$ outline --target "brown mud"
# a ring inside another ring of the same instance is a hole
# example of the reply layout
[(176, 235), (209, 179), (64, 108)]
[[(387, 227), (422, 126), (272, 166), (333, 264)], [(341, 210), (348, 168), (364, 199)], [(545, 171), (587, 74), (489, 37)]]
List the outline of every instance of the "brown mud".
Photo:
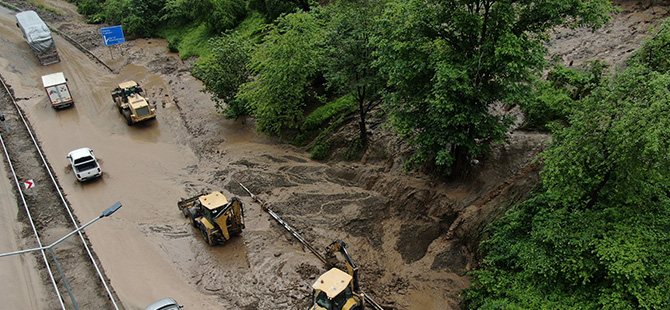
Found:
[[(173, 297), (190, 309), (222, 308), (247, 309), (307, 309), (311, 284), (325, 268), (267, 215), (235, 182), (242, 182), (320, 250), (337, 238), (348, 242), (348, 250), (361, 269), (361, 285), (377, 302), (398, 309), (459, 309), (460, 291), (470, 284), (466, 272), (476, 266), (476, 245), (485, 236), (483, 227), (501, 216), (508, 207), (523, 199), (538, 181), (539, 164), (532, 163), (550, 139), (546, 134), (512, 131), (504, 145), (496, 146), (491, 156), (477, 163), (469, 179), (446, 183), (430, 176), (402, 172), (402, 161), (408, 150), (383, 129), (381, 120), (370, 120), (372, 145), (361, 162), (318, 162), (310, 159), (305, 151), (255, 133), (252, 120), (227, 120), (217, 113), (209, 96), (201, 92), (202, 84), (190, 75), (191, 60), (183, 61), (167, 50), (164, 40), (139, 38), (114, 47), (102, 47), (99, 25), (87, 25), (72, 5), (63, 1), (41, 1), (60, 13), (56, 14), (37, 10), (46, 21), (82, 44), (113, 69), (113, 73), (93, 61), (59, 36), (56, 40), (63, 62), (42, 68), (15, 27), (12, 12), (0, 9), (3, 48), (0, 52), (0, 73), (16, 91), (67, 196), (80, 220), (91, 218), (117, 200), (125, 206), (112, 217), (85, 230), (114, 288), (126, 309), (140, 309), (158, 298)], [(639, 46), (648, 29), (667, 15), (666, 4), (654, 2), (654, 6), (632, 1), (618, 1), (624, 9), (614, 19), (612, 24), (594, 33), (583, 30), (559, 30), (549, 50), (565, 63), (576, 65), (593, 58), (617, 64)], [(222, 246), (208, 247), (175, 207), (178, 199), (217, 189), (242, 198), (245, 203), (247, 227), (241, 236)], [(128, 127), (112, 103), (109, 93), (116, 83), (132, 78), (144, 86), (159, 115), (155, 121)], [(80, 185), (68, 169), (65, 154), (76, 147), (90, 146), (102, 160), (103, 179)], [(73, 109), (52, 111), (38, 79), (41, 75), (62, 70), (68, 78), (76, 103)], [(35, 9), (34, 5), (21, 1), (4, 1), (23, 9)], [(354, 134), (356, 124), (341, 130)]]

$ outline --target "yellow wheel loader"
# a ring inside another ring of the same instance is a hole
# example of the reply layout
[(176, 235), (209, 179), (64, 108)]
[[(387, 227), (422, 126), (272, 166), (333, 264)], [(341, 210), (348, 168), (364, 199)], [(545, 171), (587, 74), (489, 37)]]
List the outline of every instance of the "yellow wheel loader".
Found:
[(122, 114), (128, 125), (132, 125), (139, 122), (154, 119), (156, 118), (156, 110), (150, 106), (143, 95), (144, 91), (136, 82), (131, 80), (120, 83), (111, 93), (112, 98), (121, 114)]
[(360, 310), (365, 309), (365, 297), (359, 285), (358, 268), (349, 255), (346, 249), (346, 244), (340, 240), (336, 240), (326, 248), (327, 253), (341, 253), (345, 260), (347, 272), (334, 268), (321, 275), (313, 285), (313, 301), (310, 310)]
[(220, 191), (215, 191), (209, 194), (200, 195), (186, 199), (183, 199), (177, 204), (179, 209), (195, 228), (199, 229), (206, 243), (210, 245), (223, 244), (233, 236), (239, 235), (245, 227), (243, 209), (243, 204), (237, 197), (233, 197), (229, 202)]

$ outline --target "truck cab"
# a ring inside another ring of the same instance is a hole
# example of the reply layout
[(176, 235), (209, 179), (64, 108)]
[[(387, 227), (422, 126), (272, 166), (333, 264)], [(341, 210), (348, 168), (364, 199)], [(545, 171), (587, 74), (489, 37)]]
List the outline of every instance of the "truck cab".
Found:
[(336, 268), (332, 268), (317, 279), (312, 286), (313, 290), (313, 298), (310, 310), (360, 310), (365, 309), (365, 295), (361, 289), (359, 284), (358, 267), (351, 258), (346, 249), (346, 243), (341, 240), (335, 240), (326, 248), (326, 252), (330, 255), (334, 255), (339, 252), (344, 258), (347, 270), (346, 272)]
[(345, 310), (360, 309), (361, 302), (355, 298), (352, 285), (353, 277), (349, 274), (336, 268), (333, 268), (320, 276), (313, 285), (313, 305), (309, 310)]

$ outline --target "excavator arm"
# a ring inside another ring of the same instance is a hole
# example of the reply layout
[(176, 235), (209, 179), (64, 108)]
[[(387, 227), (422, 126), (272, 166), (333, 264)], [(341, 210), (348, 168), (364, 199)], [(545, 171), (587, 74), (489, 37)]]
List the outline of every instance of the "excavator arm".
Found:
[(354, 292), (359, 293), (361, 292), (359, 284), (358, 270), (358, 266), (354, 262), (348, 253), (346, 249), (346, 243), (341, 240), (336, 240), (330, 244), (326, 249), (326, 253), (337, 253), (337, 252), (341, 253), (345, 260), (348, 272), (352, 276), (353, 290)]

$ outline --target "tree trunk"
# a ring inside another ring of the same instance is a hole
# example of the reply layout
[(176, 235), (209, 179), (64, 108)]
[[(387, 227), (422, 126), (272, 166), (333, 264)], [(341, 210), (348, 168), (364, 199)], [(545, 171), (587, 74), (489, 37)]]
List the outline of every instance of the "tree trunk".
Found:
[(456, 146), (453, 152), (454, 160), (451, 167), (451, 176), (454, 178), (462, 178), (466, 176), (468, 171), (469, 171), (470, 165), (466, 147), (462, 146)]
[(362, 146), (367, 146), (368, 142), (368, 137), (366, 125), (366, 118), (367, 110), (363, 100), (359, 100), (359, 112), (360, 120), (359, 118), (360, 138)]

